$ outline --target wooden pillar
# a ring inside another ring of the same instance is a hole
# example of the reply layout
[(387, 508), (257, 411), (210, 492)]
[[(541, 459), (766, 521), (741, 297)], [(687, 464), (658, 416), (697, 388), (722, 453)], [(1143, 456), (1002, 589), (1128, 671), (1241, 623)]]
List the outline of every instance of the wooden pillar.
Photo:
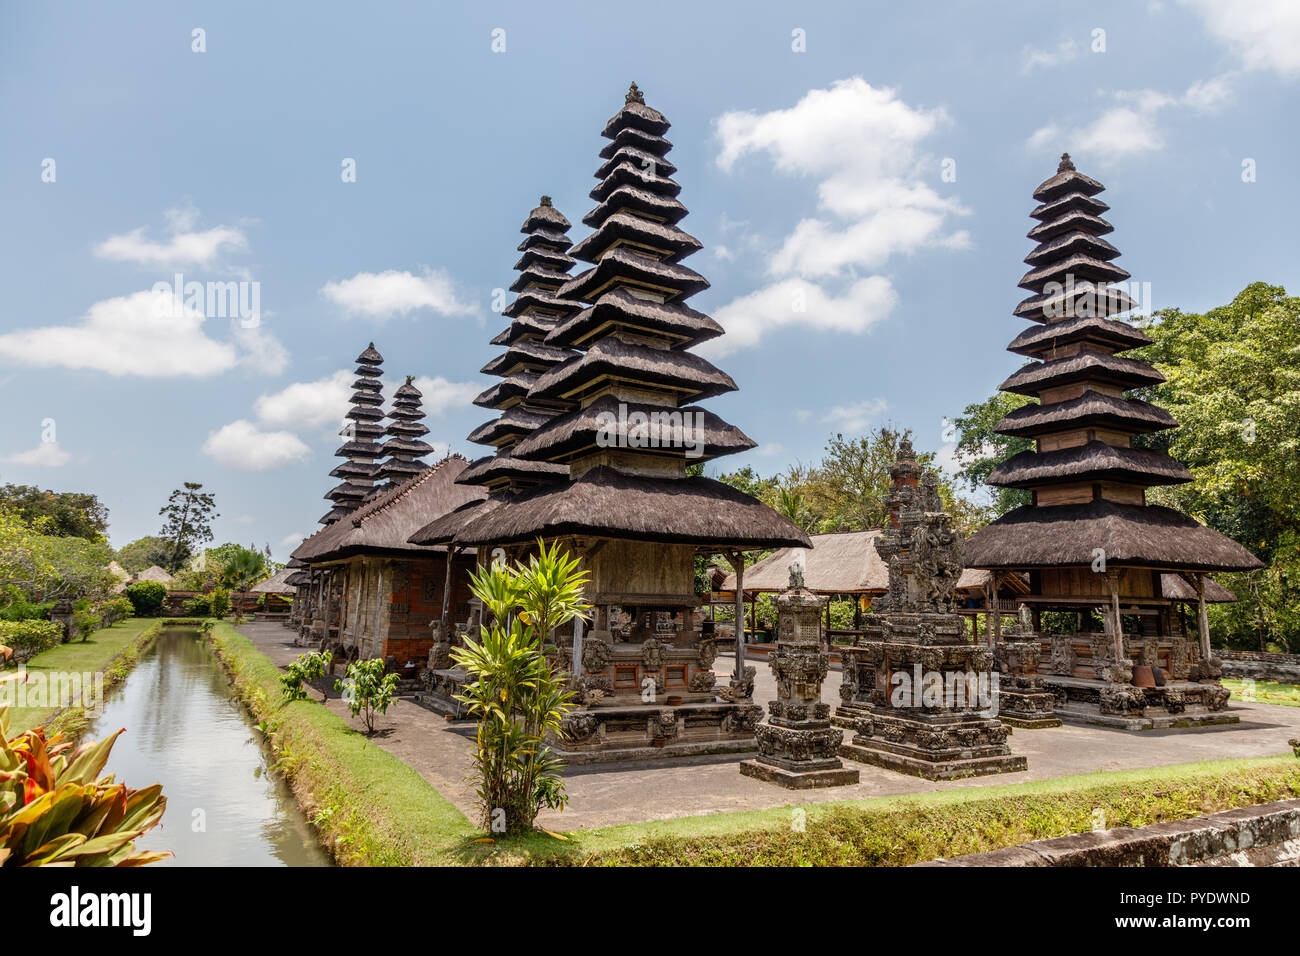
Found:
[(1194, 576), (1198, 602), (1198, 633), (1202, 659), (1208, 663), (1211, 654), (1207, 607), (1204, 592), (1204, 583), (1205, 577), (1203, 573), (1198, 573)]
[(736, 640), (735, 663), (735, 681), (743, 681), (745, 656), (744, 641), (744, 597), (743, 584), (744, 562), (743, 553), (737, 552), (728, 556), (728, 560), (732, 565), (736, 576), (735, 589), (735, 632)]
[(1125, 657), (1123, 631), (1118, 582), (1118, 573), (1113, 571), (1107, 571), (1106, 576), (1111, 598), (1111, 607), (1113, 646), (1116, 661), (1122, 661)]
[(460, 548), (449, 543), (446, 555), (446, 564), (443, 601), (442, 600), (441, 621), (444, 640), (450, 641), (450, 624), (449, 620), (451, 591), (453, 586), (453, 573), (454, 559)]
[[(994, 612), (997, 599), (997, 593), (995, 585), (991, 582), (985, 585), (987, 629), (986, 639), (989, 647), (994, 647), (996, 642), (995, 629), (1000, 632), (1000, 621), (998, 615)], [(978, 622), (978, 614), (974, 618)]]
[(583, 625), (583, 619), (579, 616), (575, 616), (573, 622), (573, 636), (572, 673), (575, 678), (582, 675)]

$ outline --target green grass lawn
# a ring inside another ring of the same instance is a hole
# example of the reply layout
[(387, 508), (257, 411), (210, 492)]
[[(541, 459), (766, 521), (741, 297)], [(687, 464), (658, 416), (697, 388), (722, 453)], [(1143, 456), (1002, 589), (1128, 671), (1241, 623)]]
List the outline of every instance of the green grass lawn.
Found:
[(1231, 691), (1231, 699), (1236, 700), (1290, 706), (1300, 706), (1300, 685), (1259, 680), (1253, 682), (1253, 696), (1244, 694), (1246, 683), (1241, 679), (1225, 679), (1221, 683)]
[[(157, 618), (129, 618), (110, 627), (96, 631), (85, 641), (75, 641), (59, 645), (35, 656), (27, 665), (29, 675), (54, 672), (92, 674), (103, 671), (142, 637), (148, 628), (159, 623)], [(10, 733), (15, 734), (47, 722), (55, 714), (57, 707), (12, 707), (10, 714)], [(106, 672), (106, 686), (113, 683)]]

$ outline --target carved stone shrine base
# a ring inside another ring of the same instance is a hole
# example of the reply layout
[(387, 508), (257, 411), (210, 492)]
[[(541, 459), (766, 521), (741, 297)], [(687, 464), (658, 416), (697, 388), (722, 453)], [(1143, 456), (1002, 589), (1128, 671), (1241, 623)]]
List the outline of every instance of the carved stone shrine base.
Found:
[(1048, 675), (1044, 679), (1045, 686), (1055, 695), (1055, 713), (1067, 722), (1131, 730), (1170, 730), (1239, 723), (1240, 718), (1226, 709), (1229, 691), (1216, 682), (1171, 681), (1162, 687), (1146, 688), (1102, 680)]
[(661, 698), (657, 704), (626, 704), (616, 700), (570, 712), (562, 723), (566, 739), (549, 742), (553, 752), (569, 765), (635, 760), (657, 761), (683, 756), (753, 752), (757, 746), (755, 730), (762, 718), (762, 709), (751, 700), (686, 702), (670, 707)]
[(846, 768), (837, 755), (843, 739), (843, 731), (831, 726), (828, 718), (762, 724), (756, 729), (759, 757), (740, 762), (741, 774), (792, 789), (809, 789), (854, 784), (860, 781), (857, 768)]
[(1036, 640), (1011, 640), (998, 642), (995, 655), (1000, 674), (998, 693), (998, 719), (1010, 726), (1025, 729), (1041, 729), (1061, 726), (1061, 721), (1055, 713), (1055, 697), (1045, 684), (1039, 669), (1040, 648)]
[(1008, 730), (997, 718), (951, 713), (935, 715), (897, 716), (898, 711), (883, 713), (868, 704), (862, 708), (870, 714), (858, 721), (858, 733), (840, 749), (841, 756), (893, 770), (934, 780), (956, 779), (991, 774), (1027, 770), (1027, 757), (1011, 753), (1006, 741)]

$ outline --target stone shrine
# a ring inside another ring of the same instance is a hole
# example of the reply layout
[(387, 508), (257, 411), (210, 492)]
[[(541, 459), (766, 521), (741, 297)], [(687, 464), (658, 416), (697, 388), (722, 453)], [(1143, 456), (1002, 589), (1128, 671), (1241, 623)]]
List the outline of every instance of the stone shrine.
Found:
[(821, 616), (824, 600), (804, 587), (803, 569), (797, 560), (791, 567), (789, 587), (775, 598), (778, 616), (779, 640), (769, 666), (777, 682), (778, 698), (768, 703), (769, 721), (756, 728), (759, 757), (740, 762), (740, 773), (792, 789), (806, 789), (858, 783), (859, 770), (845, 767), (837, 755), (843, 740), (843, 731), (831, 725), (829, 705), (821, 701), (821, 689), (829, 668), (829, 656), (822, 648)]
[(841, 756), (932, 779), (947, 779), (1027, 769), (1026, 757), (1013, 755), (1007, 744), (1008, 728), (988, 712), (997, 705), (997, 679), (991, 648), (970, 642), (953, 597), (963, 565), (964, 540), (941, 507), (936, 474), (921, 469), (908, 439), (902, 439), (891, 474), (895, 489), (886, 499), (891, 519), (875, 546), (889, 569), (889, 589), (854, 646), (842, 650), (844, 674), (836, 723), (857, 730), (851, 741), (840, 749)]

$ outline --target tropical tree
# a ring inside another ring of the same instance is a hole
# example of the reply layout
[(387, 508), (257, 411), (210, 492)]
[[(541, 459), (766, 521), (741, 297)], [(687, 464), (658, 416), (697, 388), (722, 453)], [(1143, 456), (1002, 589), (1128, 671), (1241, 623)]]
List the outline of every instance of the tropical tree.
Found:
[(115, 559), (121, 567), (130, 572), (137, 573), (153, 565), (164, 566), (169, 564), (171, 559), (171, 544), (166, 540), (154, 534), (134, 540), (116, 551)]
[(167, 503), (158, 513), (166, 518), (160, 535), (170, 543), (170, 555), (166, 567), (173, 575), (180, 565), (196, 546), (212, 539), (211, 521), (220, 515), (215, 511), (215, 499), (213, 493), (203, 492), (201, 483), (185, 482), (182, 489), (174, 490)]
[(567, 803), (559, 760), (550, 748), (549, 739), (563, 739), (562, 719), (571, 708), (572, 694), (567, 688), (568, 675), (558, 665), (547, 643), (553, 631), (586, 616), (589, 606), (581, 599), (588, 576), (556, 543), (548, 547), (539, 540), (537, 552), (524, 563), (499, 563), (477, 570), (470, 587), (490, 614), (490, 623), (482, 627), (480, 640), (467, 639), (464, 647), (451, 650), (454, 662), (468, 671), (471, 678), (457, 697), (478, 720), (474, 762), (478, 780), (477, 790), (483, 826), (495, 833), (529, 832), (541, 808), (562, 809)]
[(8, 507), (39, 534), (66, 537), (77, 537), (89, 540), (102, 540), (107, 531), (109, 514), (107, 509), (94, 494), (75, 492), (56, 492), (32, 486), (8, 483), (0, 487), (0, 506)]

